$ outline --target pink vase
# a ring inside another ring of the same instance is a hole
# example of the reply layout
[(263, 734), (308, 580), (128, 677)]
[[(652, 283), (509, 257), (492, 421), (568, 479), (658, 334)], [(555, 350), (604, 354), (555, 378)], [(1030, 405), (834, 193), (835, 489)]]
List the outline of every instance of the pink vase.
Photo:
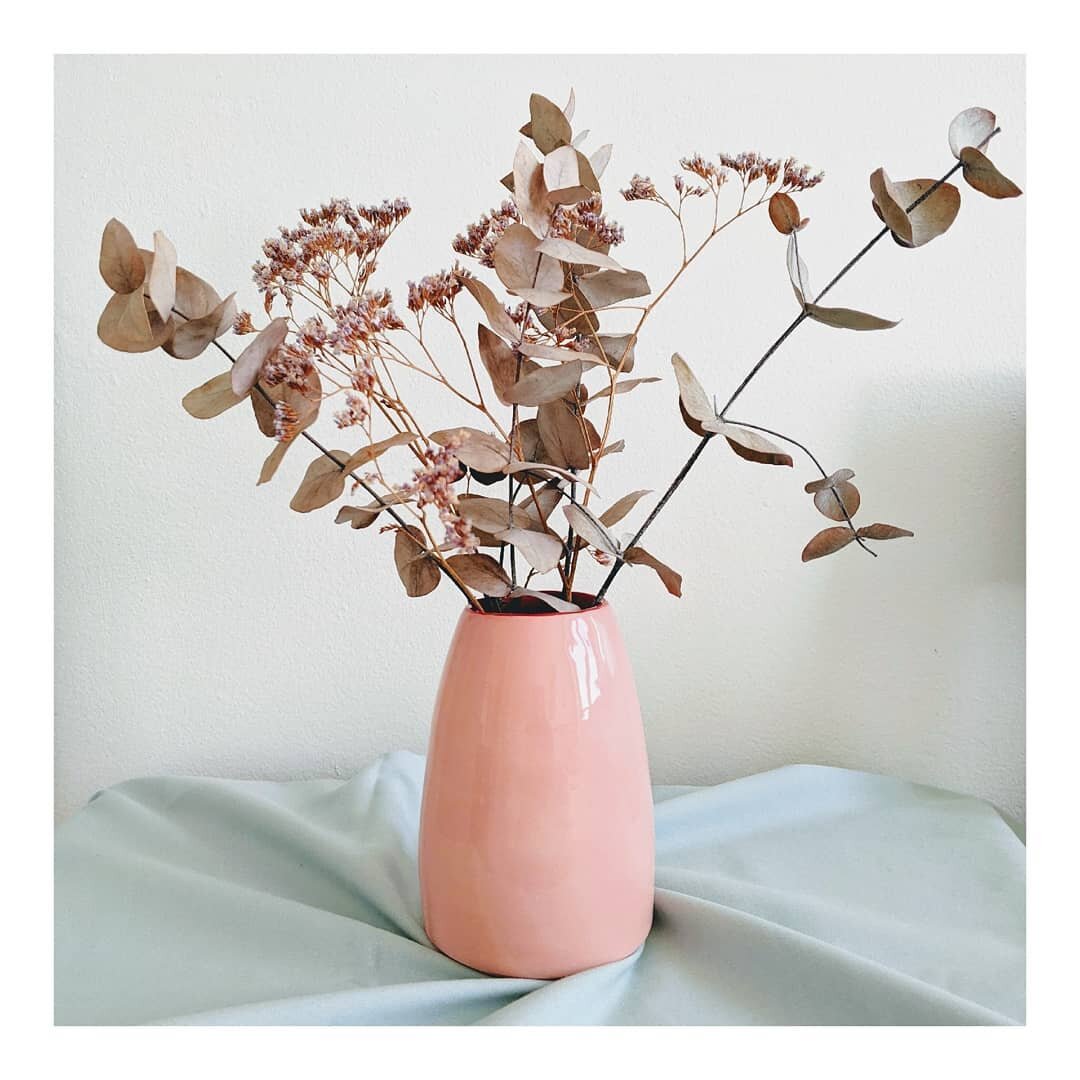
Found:
[(607, 603), (575, 613), (483, 614), (467, 609), (460, 617), (445, 665), (433, 717), (421, 816), (419, 866), (425, 928), (434, 945), (454, 959), (486, 973), (529, 978), (555, 978), (625, 957), (637, 949), (650, 930), (653, 905), (653, 811), (644, 736), (632, 672), (611, 607)]

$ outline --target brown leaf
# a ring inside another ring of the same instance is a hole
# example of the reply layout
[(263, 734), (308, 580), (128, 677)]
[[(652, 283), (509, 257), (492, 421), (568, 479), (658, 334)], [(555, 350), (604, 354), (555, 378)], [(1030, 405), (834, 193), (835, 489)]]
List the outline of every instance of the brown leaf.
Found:
[(295, 442), (295, 438), (285, 441), (277, 441), (274, 448), (264, 461), (260, 471), (256, 487), (269, 482), (275, 474), (289, 448)]
[[(176, 267), (176, 291), (174, 307), (182, 316), (190, 320), (202, 318), (214, 310), (221, 302), (221, 298), (210, 284), (181, 266)], [(151, 252), (143, 252), (144, 260), (149, 264), (153, 257)]]
[(824, 478), (809, 482), (804, 485), (804, 489), (807, 493), (814, 494), (828, 489), (835, 484), (841, 481), (846, 481), (852, 479), (855, 474), (851, 469), (843, 468)]
[(870, 175), (870, 186), (873, 196), (873, 205), (877, 214), (899, 241), (906, 246), (912, 246), (913, 226), (905, 210), (906, 203), (900, 201), (901, 197), (896, 191), (884, 168), (879, 168)]
[(580, 359), (554, 367), (538, 368), (514, 384), (506, 393), (509, 403), (528, 406), (537, 406), (557, 400), (572, 392), (580, 384), (583, 373), (583, 366)]
[(290, 507), (297, 512), (306, 513), (325, 506), (337, 499), (343, 494), (346, 477), (339, 462), (345, 462), (349, 455), (344, 451), (336, 450), (331, 452), (336, 460), (321, 454), (308, 467), (301, 483), (290, 503)]
[(584, 490), (590, 490), (597, 494), (597, 489), (584, 478), (570, 470), (552, 464), (539, 461), (515, 460), (504, 467), (503, 472), (508, 475), (517, 475), (524, 472), (534, 473), (539, 479), (545, 480), (553, 477), (557, 477), (580, 486)]
[(576, 106), (576, 96), (573, 88), (571, 86), (567, 103), (563, 108), (563, 112), (568, 122), (572, 121)]
[(111, 348), (125, 352), (136, 353), (149, 351), (161, 345), (172, 331), (171, 325), (157, 318), (156, 313), (152, 321), (147, 309), (147, 300), (141, 288), (127, 294), (116, 293), (110, 298), (98, 322), (97, 333), (101, 341)]
[(391, 448), (408, 444), (421, 437), (413, 432), (398, 432), (388, 437), (363, 447), (349, 457), (343, 469), (345, 473), (351, 472), (377, 458)]
[(182, 400), (183, 408), (192, 416), (198, 419), (209, 419), (215, 417), (243, 401), (247, 395), (236, 395), (232, 389), (230, 371), (225, 371), (192, 390)]
[(643, 384), (655, 383), (663, 380), (657, 377), (639, 377), (641, 378), (626, 379), (620, 380), (615, 383), (614, 391), (612, 391), (610, 384), (599, 391), (592, 396), (591, 400), (596, 400), (608, 396), (613, 392), (617, 395), (628, 392)]
[(781, 234), (788, 235), (799, 228), (801, 219), (797, 205), (790, 196), (782, 192), (772, 194), (768, 204), (768, 211), (770, 220), (774, 226)]
[[(696, 434), (703, 434), (702, 425), (706, 422), (712, 422), (716, 420), (715, 410), (705, 391), (688, 365), (679, 354), (675, 353), (672, 357), (672, 363), (678, 384), (680, 403), (684, 421)], [(691, 421), (696, 421), (697, 426), (692, 425)]]
[(603, 351), (605, 361), (612, 367), (617, 369), (622, 373), (628, 373), (634, 368), (636, 336), (630, 334), (614, 335), (601, 335), (596, 338)]
[(335, 524), (341, 524), (348, 523), (354, 529), (365, 529), (375, 522), (380, 514), (390, 506), (412, 502), (412, 496), (403, 492), (393, 492), (380, 496), (379, 501), (374, 501), (363, 506), (344, 506), (340, 508), (335, 518)]
[(655, 571), (670, 594), (681, 598), (682, 576), (671, 568), (654, 557), (644, 549), (638, 546), (634, 546), (627, 549), (623, 556), (625, 562), (635, 565), (646, 565)]
[(756, 431), (723, 422), (719, 420), (705, 421), (702, 425), (704, 430), (724, 437), (733, 451), (743, 459), (757, 463), (793, 467), (793, 458), (770, 440)]
[(497, 243), (492, 256), (496, 273), (508, 290), (538, 307), (549, 307), (569, 298), (570, 294), (563, 290), (563, 271), (558, 261), (538, 252), (539, 239), (523, 224), (514, 224), (507, 229)]
[(844, 521), (854, 516), (860, 506), (861, 498), (857, 487), (846, 480), (839, 480), (826, 489), (818, 491), (814, 494), (814, 506), (826, 517), (836, 521)]
[(446, 561), (451, 570), (469, 587), (487, 596), (505, 597), (512, 587), (510, 578), (496, 560), (487, 554), (478, 553), (474, 554), (459, 554), (448, 557)]
[(524, 355), (564, 363), (579, 361), (588, 367), (597, 366), (603, 362), (595, 353), (580, 351), (566, 347), (553, 346), (542, 343), (523, 341), (517, 350)]
[(543, 178), (543, 166), (536, 159), (525, 143), (521, 142), (518, 147), (514, 161), (514, 168), (511, 176), (514, 201), (522, 221), (537, 237), (542, 237), (548, 230), (551, 211), (547, 204), (547, 194)]
[(590, 546), (613, 555), (619, 555), (619, 544), (608, 532), (601, 520), (583, 505), (567, 504), (562, 509), (575, 533)]
[(458, 514), (476, 528), (493, 535), (512, 527), (528, 529), (531, 523), (530, 516), (518, 506), (510, 507), (506, 499), (499, 499), (473, 494), (463, 494), (457, 497)]
[(411, 597), (418, 597), (430, 593), (438, 586), (441, 574), (438, 564), (429, 557), (422, 532), (415, 526), (411, 525), (397, 528), (395, 537), (394, 556), (399, 576), (406, 589), (407, 595)]
[(605, 254), (587, 248), (573, 241), (560, 237), (548, 236), (539, 243), (539, 250), (563, 262), (591, 266), (608, 268), (617, 271), (624, 270), (616, 261)]
[(812, 293), (807, 267), (798, 252), (796, 232), (792, 232), (789, 236), (786, 258), (789, 277), (797, 299), (801, 305), (805, 306)]
[(321, 381), (317, 370), (312, 368), (305, 377), (304, 389), (296, 389), (283, 383), (268, 387), (261, 384), (252, 390), (250, 397), (256, 421), (262, 434), (269, 438), (276, 438), (275, 405), (280, 402), (289, 405), (297, 415), (296, 427), (298, 432), (306, 429), (317, 419), (321, 405)]
[(238, 394), (245, 394), (251, 390), (258, 381), (264, 364), (277, 350), (283, 344), (288, 332), (288, 320), (283, 317), (277, 317), (255, 337), (240, 354), (232, 368), (232, 384), (234, 392)]
[(136, 244), (129, 230), (115, 218), (111, 218), (105, 227), (102, 236), (99, 259), (99, 270), (104, 281), (115, 293), (130, 294), (141, 287), (145, 278), (145, 266)]
[(999, 172), (995, 165), (983, 153), (972, 147), (962, 149), (959, 156), (963, 166), (962, 172), (965, 180), (970, 186), (992, 198), (999, 199), (1016, 197), (1022, 194), (1022, 190), (1012, 181)]
[(530, 128), (528, 133), (540, 151), (545, 155), (572, 141), (572, 131), (570, 123), (561, 109), (548, 99), (535, 93), (530, 96)]
[(169, 340), (164, 343), (163, 347), (168, 354), (179, 359), (191, 359), (197, 357), (215, 340), (228, 331), (235, 318), (237, 310), (234, 293), (227, 297), (209, 313), (199, 318), (186, 321), (177, 317), (175, 328)]
[(489, 376), (497, 398), (503, 406), (511, 404), (505, 395), (517, 378), (518, 360), (513, 350), (485, 325), (478, 323), (479, 352), (481, 360)]
[(504, 440), (492, 434), (468, 427), (462, 427), (434, 432), (428, 438), (445, 448), (455, 443), (453, 451), (458, 460), (464, 465), (482, 472), (501, 472), (502, 468), (511, 458), (510, 448)]
[[(914, 248), (921, 246), (945, 232), (955, 220), (960, 208), (960, 192), (954, 185), (945, 183), (938, 186), (934, 192), (909, 212), (904, 212), (912, 230), (910, 242), (904, 240), (893, 230), (894, 240), (902, 246)], [(937, 182), (928, 178), (891, 183), (892, 198), (904, 207), (910, 206), (926, 191)], [(878, 217), (885, 221), (875, 199), (872, 205)]]
[(600, 454), (599, 457), (604, 457), (608, 455), (622, 452), (625, 448), (625, 441), (621, 439), (607, 445)]
[(571, 297), (554, 308), (542, 311), (537, 315), (540, 321), (549, 331), (559, 327), (590, 337), (599, 331), (599, 321), (580, 292), (571, 285)]
[(531, 567), (539, 573), (546, 573), (555, 568), (563, 553), (563, 544), (559, 537), (550, 532), (513, 527), (496, 533), (498, 539), (513, 545)]
[(580, 277), (577, 282), (577, 287), (592, 309), (601, 309), (631, 299), (648, 295), (651, 290), (645, 275), (638, 271), (623, 271), (601, 270)]
[(850, 528), (846, 527), (835, 526), (824, 529), (813, 537), (807, 544), (802, 553), (801, 558), (804, 563), (833, 553), (845, 547), (855, 539), (855, 534)]
[(563, 497), (563, 493), (558, 487), (545, 485), (530, 491), (518, 505), (532, 520), (534, 531), (536, 526), (545, 526), (551, 514)]
[(899, 320), (890, 320), (852, 309), (836, 307), (826, 307), (808, 302), (805, 306), (806, 313), (817, 322), (833, 327), (859, 331), (869, 331), (886, 329), (898, 326)]
[[(587, 160), (574, 148), (568, 145), (558, 148), (547, 155), (543, 165), (543, 176), (549, 202), (553, 204), (572, 205), (590, 197), (595, 189), (587, 186), (586, 180), (595, 184), (595, 178)], [(582, 176), (582, 161), (587, 171), (586, 177)]]
[(961, 151), (967, 147), (981, 148), (991, 135), (996, 127), (996, 115), (983, 107), (973, 107), (964, 110), (951, 120), (948, 136), (951, 151), (956, 159), (961, 159)]
[(590, 443), (598, 449), (599, 439), (590, 423), (578, 414), (574, 407), (563, 398), (540, 406), (537, 412), (538, 429), (549, 463), (562, 468), (583, 469), (591, 466)]
[(154, 255), (147, 275), (145, 289), (152, 306), (162, 320), (169, 321), (176, 296), (177, 265), (175, 248), (162, 231), (154, 231)]
[(913, 537), (914, 533), (906, 529), (883, 523), (875, 523), (858, 529), (858, 536), (865, 539), (878, 540), (887, 540), (906, 537)]
[(488, 286), (476, 278), (462, 273), (457, 276), (462, 285), (479, 303), (492, 329), (506, 341), (515, 344), (521, 335), (520, 330), (510, 317), (506, 310)]
[(642, 489), (631, 492), (619, 499), (615, 503), (599, 516), (599, 521), (604, 525), (609, 527), (613, 526), (623, 519), (634, 507), (641, 498), (651, 493), (651, 489)]

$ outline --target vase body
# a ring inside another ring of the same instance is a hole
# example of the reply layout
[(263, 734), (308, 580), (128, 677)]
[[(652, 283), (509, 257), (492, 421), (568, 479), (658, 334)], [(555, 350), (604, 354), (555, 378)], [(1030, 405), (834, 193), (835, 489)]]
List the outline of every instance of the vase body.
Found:
[(611, 607), (607, 603), (575, 613), (485, 615), (467, 609), (459, 620), (445, 665), (433, 716), (421, 817), (419, 867), (425, 928), (434, 945), (454, 959), (486, 973), (529, 978), (555, 978), (627, 956), (641, 944), (651, 927), (653, 904), (653, 811), (644, 736), (632, 672)]

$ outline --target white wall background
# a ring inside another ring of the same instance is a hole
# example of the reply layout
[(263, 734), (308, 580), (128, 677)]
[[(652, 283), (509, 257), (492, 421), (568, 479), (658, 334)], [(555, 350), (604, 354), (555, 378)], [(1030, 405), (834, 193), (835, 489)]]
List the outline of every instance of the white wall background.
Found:
[[(751, 149), (797, 156), (827, 170), (827, 182), (798, 200), (811, 219), (802, 253), (822, 283), (876, 230), (866, 178), (881, 163), (896, 177), (937, 176), (951, 163), (945, 133), (951, 115), (974, 103), (994, 108), (1004, 129), (992, 156), (1024, 186), (1024, 68), (1019, 57), (286, 57), (62, 58), (57, 61), (56, 226), (56, 800), (63, 817), (101, 787), (139, 774), (190, 773), (243, 777), (344, 776), (388, 748), (422, 750), (442, 655), (461, 604), (454, 589), (408, 601), (393, 574), (389, 537), (332, 526), (332, 510), (298, 516), (286, 504), (310, 456), (297, 447), (270, 486), (254, 487), (267, 444), (243, 407), (204, 424), (183, 413), (179, 398), (223, 367), (212, 351), (193, 361), (112, 353), (94, 337), (107, 290), (95, 272), (100, 229), (115, 214), (144, 242), (156, 227), (166, 228), (186, 265), (257, 310), (249, 269), (264, 238), (306, 206), (338, 193), (365, 201), (406, 193), (416, 209), (383, 262), (383, 280), (404, 296), (404, 280), (450, 264), (452, 235), (499, 200), (532, 89), (561, 101), (572, 84), (591, 145), (614, 141), (609, 208), (629, 233), (619, 259), (661, 281), (677, 254), (668, 219), (649, 204), (626, 205), (613, 192), (637, 170), (662, 180), (685, 152)], [(613, 596), (636, 667), (655, 781), (706, 784), (800, 760), (885, 772), (986, 797), (1017, 818), (1024, 812), (1024, 200), (995, 203), (962, 186), (963, 210), (949, 235), (914, 253), (883, 242), (833, 294), (833, 302), (905, 318), (892, 332), (858, 335), (805, 324), (741, 400), (738, 417), (795, 434), (830, 466), (856, 469), (866, 520), (911, 526), (918, 539), (801, 565), (800, 548), (824, 522), (801, 489), (813, 469), (767, 469), (712, 449), (649, 535), (649, 548), (685, 573), (685, 598), (670, 599), (647, 571), (625, 571)], [(666, 484), (694, 444), (676, 415), (668, 358), (678, 348), (722, 397), (794, 314), (781, 239), (760, 212), (728, 231), (657, 312), (638, 351), (638, 371), (667, 380), (621, 399), (617, 422), (629, 445), (601, 473), (604, 495)], [(435, 427), (473, 421), (420, 388), (421, 411)]]

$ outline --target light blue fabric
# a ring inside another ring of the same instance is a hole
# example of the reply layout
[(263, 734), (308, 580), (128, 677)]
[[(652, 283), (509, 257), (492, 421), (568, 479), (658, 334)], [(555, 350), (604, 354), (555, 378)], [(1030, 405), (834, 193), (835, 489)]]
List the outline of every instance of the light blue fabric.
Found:
[(1024, 846), (992, 808), (980, 801), (884, 777), (829, 767), (793, 766), (708, 788), (663, 788), (656, 791), (657, 887), (654, 929), (642, 949), (628, 959), (554, 982), (486, 977), (434, 951), (422, 930), (416, 868), (416, 841), (424, 759), (394, 752), (348, 780), (280, 783), (184, 778), (137, 779), (104, 791), (56, 833), (56, 1022), (60, 1024), (1007, 1024), (1024, 1020)]

